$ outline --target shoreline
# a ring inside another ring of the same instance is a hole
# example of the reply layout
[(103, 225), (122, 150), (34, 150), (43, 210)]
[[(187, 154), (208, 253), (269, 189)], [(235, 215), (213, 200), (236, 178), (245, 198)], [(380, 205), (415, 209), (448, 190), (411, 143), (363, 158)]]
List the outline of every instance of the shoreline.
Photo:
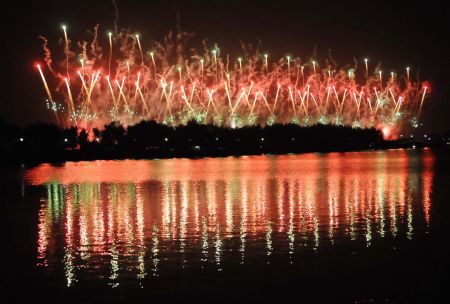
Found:
[(419, 148), (424, 147), (435, 148), (448, 147), (450, 142), (438, 137), (419, 139), (413, 137), (397, 140), (385, 140), (381, 131), (375, 128), (365, 129), (342, 126), (317, 124), (310, 126), (276, 124), (264, 127), (252, 126), (234, 129), (212, 125), (204, 125), (193, 122), (175, 127), (171, 127), (152, 121), (142, 121), (138, 124), (126, 127), (117, 123), (106, 124), (103, 130), (95, 129), (91, 131), (74, 127), (64, 129), (52, 124), (35, 124), (22, 128), (10, 125), (0, 124), (0, 133), (4, 135), (0, 142), (0, 163), (35, 165), (42, 163), (62, 163), (68, 161), (139, 159), (195, 158), (255, 155), (273, 155), (381, 150), (403, 148)]
[[(319, 153), (323, 154), (334, 153), (359, 152), (364, 152), (385, 151), (398, 149), (417, 150), (426, 148), (436, 151), (448, 150), (447, 146), (416, 143), (402, 143), (397, 141), (393, 142), (386, 141), (381, 145), (373, 147), (343, 147), (337, 148), (307, 149), (297, 149), (289, 151), (278, 152), (274, 151), (250, 151), (246, 153), (241, 153), (237, 151), (222, 151), (222, 153), (208, 153), (208, 151), (147, 151), (140, 153), (134, 154), (124, 151), (110, 151), (98, 156), (90, 151), (72, 150), (65, 150), (63, 154), (57, 157), (41, 158), (33, 158), (17, 159), (4, 161), (0, 162), (4, 168), (6, 164), (11, 165), (24, 165), (28, 167), (37, 166), (43, 164), (63, 164), (67, 162), (99, 161), (122, 160), (148, 160), (171, 159), (192, 159), (233, 157), (254, 156), (271, 156), (294, 155), (299, 155), (311, 153)], [(2, 157), (3, 161), (6, 158)]]

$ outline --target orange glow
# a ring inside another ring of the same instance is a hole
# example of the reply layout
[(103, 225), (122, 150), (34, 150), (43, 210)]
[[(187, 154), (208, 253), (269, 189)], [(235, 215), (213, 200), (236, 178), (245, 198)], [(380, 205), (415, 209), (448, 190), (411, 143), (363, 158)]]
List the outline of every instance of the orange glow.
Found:
[(381, 129), (383, 136), (384, 139), (387, 140), (394, 140), (398, 138), (397, 130), (396, 130), (394, 126), (390, 125), (385, 125), (379, 128), (380, 129)]

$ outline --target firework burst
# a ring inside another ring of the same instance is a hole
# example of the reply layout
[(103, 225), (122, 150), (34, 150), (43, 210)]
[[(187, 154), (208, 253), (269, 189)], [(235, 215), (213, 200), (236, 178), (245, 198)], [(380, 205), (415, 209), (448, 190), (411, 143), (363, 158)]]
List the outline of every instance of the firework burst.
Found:
[[(98, 27), (95, 28), (94, 39), (90, 43), (82, 41), (77, 44), (77, 50), (73, 50), (65, 25), (63, 29), (65, 59), (58, 64), (53, 61), (45, 39), (44, 45), (46, 68), (44, 72), (41, 65), (37, 65), (48, 99), (59, 123), (68, 126), (90, 127), (116, 121), (129, 125), (144, 119), (172, 125), (186, 124), (190, 119), (201, 123), (222, 125), (234, 128), (257, 124), (264, 126), (276, 123), (295, 123), (303, 125), (322, 124), (348, 125), (354, 127), (375, 127), (393, 134), (396, 129), (408, 122), (417, 121), (430, 88), (427, 83), (420, 83), (411, 79), (409, 66), (402, 74), (391, 73), (389, 78), (384, 79), (380, 68), (371, 69), (368, 58), (364, 59), (364, 68), (360, 71), (356, 66), (345, 69), (327, 61), (323, 64), (316, 60), (309, 59), (305, 61), (290, 56), (272, 61), (269, 54), (256, 51), (252, 53), (245, 51), (245, 56), (232, 59), (228, 54), (223, 57), (218, 46), (209, 49), (205, 43), (201, 52), (186, 55), (187, 41), (191, 34), (181, 32), (174, 35), (170, 34), (161, 42), (156, 42), (147, 51), (140, 36), (124, 32), (107, 34), (109, 46), (103, 50), (98, 41)], [(55, 85), (52, 90), (49, 84)]]

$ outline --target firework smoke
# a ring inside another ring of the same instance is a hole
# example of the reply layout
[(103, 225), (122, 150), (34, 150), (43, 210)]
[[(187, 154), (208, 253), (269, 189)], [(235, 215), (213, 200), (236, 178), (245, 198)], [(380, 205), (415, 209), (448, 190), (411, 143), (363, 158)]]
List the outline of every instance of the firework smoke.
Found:
[[(430, 92), (430, 84), (415, 82), (410, 76), (410, 67), (406, 68), (404, 75), (383, 73), (378, 64), (373, 70), (367, 57), (360, 66), (357, 60), (350, 69), (339, 68), (331, 56), (322, 64), (313, 58), (303, 62), (298, 58), (287, 56), (278, 60), (271, 60), (269, 55), (243, 47), (244, 56), (234, 59), (228, 54), (224, 55), (216, 45), (210, 49), (204, 40), (201, 54), (188, 47), (188, 40), (194, 35), (185, 32), (169, 33), (162, 42), (156, 42), (148, 49), (139, 35), (117, 30), (108, 33), (108, 47), (102, 48), (98, 40), (98, 26), (95, 26), (89, 53), (86, 48), (89, 43), (82, 41), (77, 43), (78, 51), (69, 50), (68, 29), (63, 28), (65, 42), (64, 59), (58, 64), (53, 60), (45, 38), (40, 38), (44, 41), (45, 61), (52, 78), (46, 81), (43, 70), (39, 70), (51, 104), (50, 109), (55, 112), (59, 121), (67, 126), (92, 127), (115, 121), (130, 125), (144, 119), (172, 125), (186, 124), (189, 120), (233, 127), (259, 124), (263, 126), (275, 123), (294, 123), (302, 125), (323, 124), (348, 125), (355, 127), (375, 127), (391, 134), (407, 123), (417, 124), (426, 94)], [(53, 99), (48, 83), (54, 84), (58, 96)], [(65, 72), (53, 71), (57, 66)]]

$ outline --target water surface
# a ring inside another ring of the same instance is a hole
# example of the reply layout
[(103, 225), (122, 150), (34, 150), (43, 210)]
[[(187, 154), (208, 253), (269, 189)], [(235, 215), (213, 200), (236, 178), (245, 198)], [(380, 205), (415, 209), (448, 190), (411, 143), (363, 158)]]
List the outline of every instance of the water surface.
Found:
[[(448, 189), (448, 173), (439, 167), (448, 165), (448, 155), (436, 155), (429, 150), (418, 151), (395, 150), (391, 151), (244, 157), (232, 158), (102, 161), (66, 163), (62, 165), (43, 164), (33, 168), (21, 170), (19, 199), (19, 204), (36, 229), (24, 232), (28, 242), (33, 244), (32, 257), (27, 257), (33, 278), (46, 288), (65, 290), (96, 286), (107, 289), (141, 288), (153, 292), (153, 288), (170, 291), (173, 281), (187, 294), (206, 282), (241, 281), (240, 285), (257, 284), (245, 282), (250, 274), (252, 280), (272, 282), (274, 274), (281, 270), (292, 285), (298, 279), (299, 283), (310, 280), (339, 279), (340, 275), (351, 277), (350, 283), (369, 276), (384, 278), (389, 270), (405, 279), (404, 285), (416, 283), (407, 278), (408, 258), (425, 250), (434, 250), (433, 236), (444, 234), (440, 216), (434, 218), (435, 204), (446, 204)], [(359, 263), (372, 269), (372, 273), (351, 268)], [(370, 287), (361, 297), (375, 298)], [(421, 253), (415, 261), (423, 262)], [(334, 282), (336, 289), (343, 283)]]

